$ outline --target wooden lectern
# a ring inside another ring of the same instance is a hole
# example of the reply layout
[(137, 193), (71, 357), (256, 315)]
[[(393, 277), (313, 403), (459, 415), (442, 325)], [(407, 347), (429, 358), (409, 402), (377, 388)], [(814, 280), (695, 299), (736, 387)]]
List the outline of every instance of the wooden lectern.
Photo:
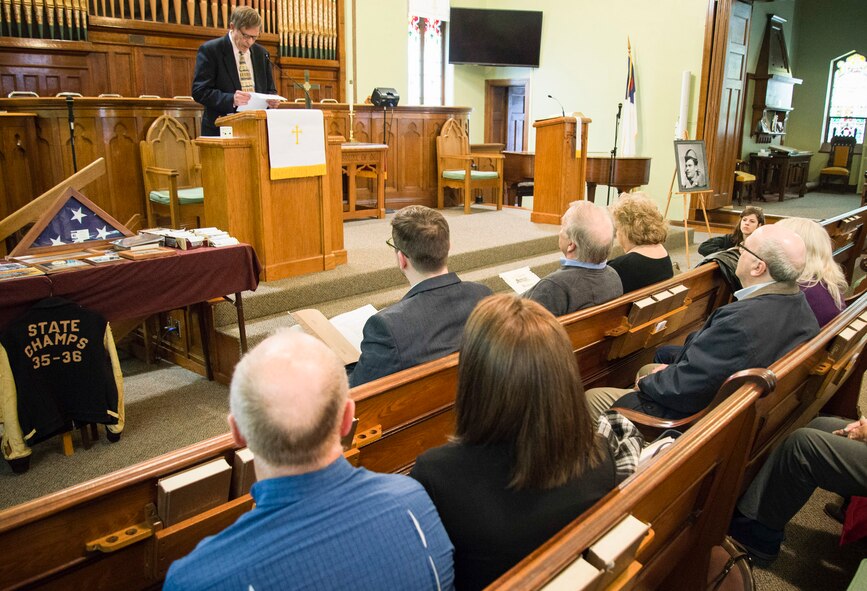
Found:
[(532, 221), (538, 223), (560, 224), (561, 218), (571, 201), (584, 199), (587, 162), (587, 142), (588, 126), (591, 120), (578, 113), (573, 116), (559, 117), (537, 121), (533, 124), (536, 129), (535, 170)]
[[(240, 241), (253, 245), (262, 265), (263, 281), (272, 281), (292, 276), (331, 269), (347, 261), (342, 232), (342, 204), (339, 198), (340, 191), (331, 191), (330, 175), (278, 180), (271, 180), (266, 115), (264, 111), (248, 111), (219, 118), (218, 125), (233, 127), (233, 138), (201, 137), (194, 141), (201, 151), (202, 177), (205, 199), (205, 224), (226, 230)], [(340, 149), (336, 142), (327, 146), (326, 163), (336, 158), (339, 167)], [(329, 123), (326, 116), (326, 130)]]

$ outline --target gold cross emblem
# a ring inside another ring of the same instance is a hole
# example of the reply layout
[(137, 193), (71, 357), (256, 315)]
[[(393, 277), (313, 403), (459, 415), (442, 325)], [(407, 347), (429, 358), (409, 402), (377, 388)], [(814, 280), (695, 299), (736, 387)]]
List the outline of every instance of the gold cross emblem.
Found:
[(291, 131), (291, 133), (295, 134), (295, 144), (298, 145), (299, 143), (299, 136), (302, 132), (303, 131), (299, 128), (297, 124), (296, 125)]

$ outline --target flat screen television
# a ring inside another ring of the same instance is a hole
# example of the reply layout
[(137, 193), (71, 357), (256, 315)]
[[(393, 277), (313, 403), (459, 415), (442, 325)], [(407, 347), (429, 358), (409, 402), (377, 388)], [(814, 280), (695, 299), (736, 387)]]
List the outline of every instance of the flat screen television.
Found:
[(507, 66), (538, 67), (540, 62), (540, 49), (542, 25), (542, 11), (494, 10), (462, 8), (451, 8), (448, 25), (449, 45), (449, 63), (456, 64)]

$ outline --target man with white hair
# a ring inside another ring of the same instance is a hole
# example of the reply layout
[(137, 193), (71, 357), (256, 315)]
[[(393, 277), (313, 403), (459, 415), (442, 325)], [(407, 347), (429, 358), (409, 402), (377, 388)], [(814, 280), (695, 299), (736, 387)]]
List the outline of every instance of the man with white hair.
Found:
[(229, 425), (235, 442), (253, 451), (258, 482), (251, 488), (256, 507), (219, 534), (202, 541), (191, 554), (171, 565), (164, 589), (340, 589), (355, 588), (412, 589), (453, 589), (453, 549), (431, 500), (418, 482), (402, 475), (378, 474), (352, 467), (342, 456), (341, 438), (350, 432), (356, 405), (349, 397), (345, 369), (334, 353), (320, 341), (308, 335), (284, 331), (271, 336), (246, 355), (237, 366), (231, 383)]
[(713, 312), (701, 329), (691, 335), (670, 365), (654, 364), (641, 368), (635, 389), (595, 388), (586, 392), (592, 413), (599, 414), (609, 407), (634, 409), (649, 415), (671, 419), (683, 418), (704, 409), (711, 401), (719, 388), (731, 374), (748, 368), (769, 366), (799, 344), (815, 336), (819, 330), (815, 317), (797, 283), (805, 264), (806, 248), (802, 239), (790, 229), (767, 224), (759, 228), (739, 246), (741, 252), (736, 272), (744, 288), (734, 293), (737, 301), (719, 308)]
[(562, 217), (558, 244), (562, 253), (561, 268), (545, 277), (523, 295), (528, 298), (538, 302), (557, 317), (612, 300), (623, 294), (622, 283), (616, 271), (607, 265), (615, 234), (613, 222), (608, 210), (587, 201), (574, 201)]

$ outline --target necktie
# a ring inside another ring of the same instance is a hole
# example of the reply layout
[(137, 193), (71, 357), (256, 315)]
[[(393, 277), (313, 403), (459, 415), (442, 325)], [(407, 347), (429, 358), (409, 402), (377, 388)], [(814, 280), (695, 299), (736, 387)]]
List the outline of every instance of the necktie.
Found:
[(253, 80), (249, 69), (246, 62), (244, 53), (239, 52), (239, 62), (238, 66), (239, 70), (239, 75), (241, 83), (241, 90), (245, 92), (254, 92), (254, 87)]

